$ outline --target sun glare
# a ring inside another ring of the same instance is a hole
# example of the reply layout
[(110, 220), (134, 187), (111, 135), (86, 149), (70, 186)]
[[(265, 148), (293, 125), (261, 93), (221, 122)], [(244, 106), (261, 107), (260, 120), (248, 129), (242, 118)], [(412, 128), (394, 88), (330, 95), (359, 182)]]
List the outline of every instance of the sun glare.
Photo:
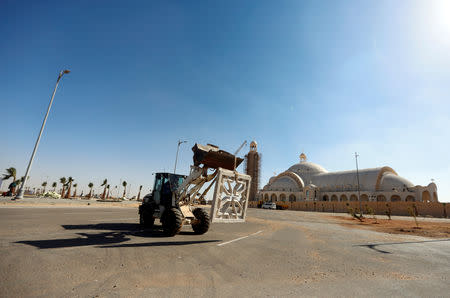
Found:
[(436, 37), (441, 41), (446, 42), (450, 42), (450, 0), (435, 0), (433, 1), (426, 2), (429, 10), (429, 20), (427, 20), (431, 27), (430, 29), (432, 34)]

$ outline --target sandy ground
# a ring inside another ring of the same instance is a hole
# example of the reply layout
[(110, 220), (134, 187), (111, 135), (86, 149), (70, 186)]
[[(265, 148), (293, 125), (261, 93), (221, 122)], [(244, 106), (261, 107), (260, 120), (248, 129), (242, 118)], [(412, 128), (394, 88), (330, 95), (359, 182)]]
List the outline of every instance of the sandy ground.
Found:
[(339, 220), (342, 225), (352, 228), (368, 229), (380, 232), (395, 234), (404, 234), (411, 235), (434, 238), (450, 238), (450, 219), (446, 219), (438, 221), (427, 218), (417, 218), (417, 225), (413, 218), (407, 219), (400, 219), (394, 216), (392, 220), (375, 218), (371, 216), (367, 217), (360, 221), (347, 215), (348, 216), (335, 216), (331, 218)]
[[(194, 235), (190, 226), (186, 224), (179, 235), (167, 238), (161, 233), (159, 221), (153, 230), (143, 230), (138, 224), (136, 202), (110, 203), (115, 206), (93, 201), (50, 201), (50, 208), (39, 204), (49, 204), (44, 201), (23, 200), (0, 205), (0, 297), (267, 297), (349, 297), (358, 296), (381, 297), (444, 297), (450, 292), (450, 239), (435, 239), (417, 236), (385, 233), (367, 229), (353, 228), (356, 224), (348, 219), (344, 226), (339, 215), (299, 211), (248, 209), (247, 223), (213, 224), (206, 235)], [(431, 222), (440, 223), (449, 220), (431, 219)]]

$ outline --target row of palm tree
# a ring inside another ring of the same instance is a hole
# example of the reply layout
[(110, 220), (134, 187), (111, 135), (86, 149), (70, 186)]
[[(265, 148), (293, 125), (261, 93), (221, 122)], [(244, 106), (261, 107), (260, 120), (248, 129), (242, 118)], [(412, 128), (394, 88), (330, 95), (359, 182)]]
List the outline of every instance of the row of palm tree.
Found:
[[(77, 188), (78, 184), (73, 182), (75, 181), (73, 177), (61, 177), (58, 182), (62, 185), (61, 192), (61, 198), (67, 198), (76, 197)], [(16, 189), (24, 180), (24, 176), (17, 180), (17, 172), (15, 168), (11, 167), (5, 170), (6, 172), (1, 179), (6, 180), (13, 178), (13, 181), (10, 185), (10, 191), (15, 194)], [(106, 199), (110, 198), (110, 184), (108, 184), (108, 180), (104, 179), (102, 184), (101, 184), (104, 188), (101, 198)], [(88, 186), (90, 190), (88, 197), (90, 198), (92, 197), (94, 184), (91, 182), (89, 182)], [(124, 188), (123, 193), (123, 197), (126, 197), (127, 182), (123, 180), (122, 185)], [(44, 181), (41, 185), (43, 187), (43, 191), (45, 194), (48, 181)], [(143, 186), (140, 184), (137, 200), (140, 200), (141, 191)], [(56, 192), (57, 182), (52, 183), (53, 192)], [(75, 190), (71, 196), (72, 186)]]
[[(100, 185), (104, 187), (103, 192), (101, 198), (104, 199), (110, 198), (109, 193), (110, 195), (110, 184), (108, 184), (108, 180), (106, 179), (104, 179), (102, 184)], [(124, 187), (123, 196), (121, 197), (126, 197), (126, 192), (127, 182), (123, 180), (122, 185)], [(143, 186), (141, 185), (140, 184), (137, 200), (140, 200), (141, 191)]]

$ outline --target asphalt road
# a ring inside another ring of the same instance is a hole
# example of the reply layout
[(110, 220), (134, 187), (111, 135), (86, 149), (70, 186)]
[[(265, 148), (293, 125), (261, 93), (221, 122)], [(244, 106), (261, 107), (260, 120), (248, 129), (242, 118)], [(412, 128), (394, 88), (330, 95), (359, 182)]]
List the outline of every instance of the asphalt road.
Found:
[(189, 225), (184, 227), (181, 234), (171, 238), (164, 237), (160, 230), (144, 231), (138, 227), (137, 208), (104, 208), (92, 207), (0, 207), (0, 297), (59, 297), (172, 296), (176, 297), (282, 296), (448, 296), (450, 291), (450, 239), (432, 239), (403, 235), (393, 235), (345, 227), (319, 213), (249, 209), (247, 223), (229, 224), (213, 224), (211, 230), (203, 235), (194, 235)]

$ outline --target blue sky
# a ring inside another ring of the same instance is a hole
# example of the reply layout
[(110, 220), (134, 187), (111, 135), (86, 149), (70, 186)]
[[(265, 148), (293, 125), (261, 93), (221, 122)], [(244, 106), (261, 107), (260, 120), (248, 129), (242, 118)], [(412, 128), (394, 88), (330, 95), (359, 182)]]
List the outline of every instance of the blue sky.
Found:
[(23, 176), (58, 73), (63, 67), (73, 71), (62, 80), (32, 169), (30, 185), (37, 185), (46, 180), (52, 182), (63, 176), (73, 176), (85, 192), (90, 181), (98, 186), (105, 177), (114, 187), (124, 178), (131, 186), (133, 194), (141, 183), (147, 191), (152, 186), (152, 172), (173, 169), (177, 139), (189, 140), (181, 146), (178, 167), (181, 173), (187, 173), (192, 159), (191, 147), (195, 142), (216, 144), (233, 153), (244, 140), (257, 140), (262, 156), (262, 186), (275, 173), (280, 173), (298, 161), (298, 156), (303, 150), (310, 160), (320, 164), (330, 171), (354, 169), (354, 152), (359, 151), (361, 168), (388, 165), (415, 184), (427, 185), (433, 177), (438, 186), (440, 201), (450, 201), (450, 130), (450, 3), (446, 1), (121, 1), (2, 1), (0, 5), (0, 106), (3, 126), (0, 150), (0, 169), (15, 166)]

